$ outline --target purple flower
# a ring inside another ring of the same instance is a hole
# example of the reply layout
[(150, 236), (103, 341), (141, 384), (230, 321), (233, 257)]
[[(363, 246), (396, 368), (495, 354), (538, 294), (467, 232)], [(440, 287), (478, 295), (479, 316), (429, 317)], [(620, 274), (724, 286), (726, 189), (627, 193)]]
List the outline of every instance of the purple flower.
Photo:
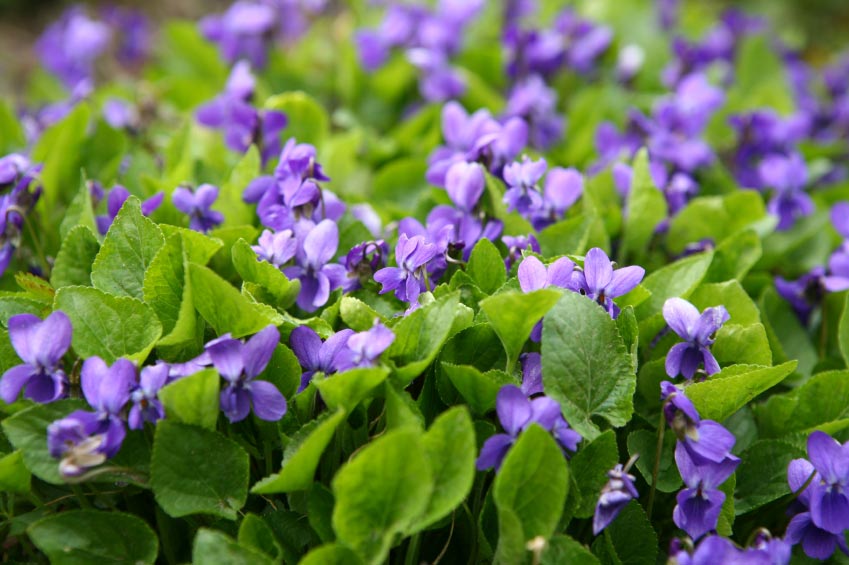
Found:
[(253, 251), (256, 253), (259, 259), (270, 263), (279, 268), (293, 258), (298, 248), (298, 243), (292, 231), (288, 229), (276, 232), (267, 229), (260, 235), (257, 245), (252, 246)]
[(102, 430), (102, 422), (95, 413), (79, 410), (51, 423), (47, 428), (47, 438), (48, 450), (52, 457), (61, 459), (59, 466), (60, 473), (66, 477), (73, 477), (81, 475), (88, 469), (104, 462), (108, 457), (105, 452), (105, 436)]
[(233, 3), (225, 13), (207, 16), (200, 23), (201, 31), (205, 38), (218, 44), (222, 56), (230, 65), (243, 58), (248, 59), (254, 67), (261, 68), (265, 66), (269, 46), (278, 15), (270, 4), (240, 0)]
[(540, 231), (564, 217), (566, 212), (583, 194), (584, 178), (576, 169), (555, 167), (547, 172), (543, 192), (543, 209), (534, 216), (532, 221), (534, 228)]
[(713, 336), (730, 317), (724, 306), (708, 307), (702, 314), (689, 302), (680, 298), (670, 298), (663, 305), (663, 315), (667, 323), (685, 343), (676, 344), (668, 353), (666, 359), (666, 372), (671, 377), (683, 376), (691, 380), (702, 363), (708, 376), (719, 372), (720, 368), (709, 348), (714, 342)]
[(110, 98), (104, 103), (102, 111), (104, 119), (113, 129), (127, 129), (132, 130), (138, 127), (139, 123), (139, 117), (135, 107), (128, 102), (124, 100), (116, 98)]
[(97, 433), (104, 434), (102, 450), (108, 458), (113, 457), (119, 450), (126, 434), (126, 430), (121, 414), (130, 397), (131, 392), (136, 384), (136, 366), (130, 361), (123, 358), (118, 359), (109, 367), (101, 358), (96, 356), (87, 359), (83, 364), (80, 378), (82, 391), (88, 403), (95, 411), (101, 423)]
[(521, 260), (523, 257), (522, 251), (529, 250), (537, 253), (541, 252), (538, 242), (533, 234), (529, 234), (526, 236), (522, 235), (516, 236), (510, 236), (506, 235), (501, 238), (503, 243), (507, 246), (508, 252), (505, 258), (505, 265), (509, 272), (514, 263)]
[(809, 501), (811, 518), (814, 524), (826, 531), (835, 534), (840, 534), (849, 529), (849, 479), (849, 442), (842, 445), (822, 431), (815, 431), (808, 438), (808, 457), (819, 476), (819, 481), (811, 484)]
[(593, 521), (593, 534), (597, 535), (603, 530), (615, 519), (618, 514), (632, 499), (637, 498), (639, 494), (634, 484), (635, 477), (627, 472), (635, 459), (624, 467), (619, 463), (607, 473), (609, 480), (603, 487), (596, 506)]
[[(129, 190), (120, 185), (115, 185), (109, 192), (107, 199), (107, 215), (97, 215), (96, 220), (99, 232), (103, 235), (107, 233), (112, 223), (125, 202), (130, 196)], [(148, 216), (159, 207), (164, 198), (164, 192), (160, 191), (141, 203), (141, 210), (143, 215)]]
[(0, 158), (0, 185), (10, 184), (15, 182), (31, 168), (31, 163), (28, 157), (24, 155), (16, 153), (12, 153)]
[(165, 410), (158, 397), (159, 390), (167, 383), (170, 371), (169, 365), (164, 363), (158, 363), (152, 366), (148, 366), (141, 369), (138, 385), (132, 391), (130, 395), (131, 406), (128, 416), (128, 422), (129, 428), (135, 430), (143, 428), (145, 422), (155, 423), (165, 417)]
[(577, 279), (580, 286), (580, 292), (598, 303), (606, 309), (612, 318), (616, 318), (619, 312), (619, 308), (612, 299), (626, 294), (635, 288), (643, 278), (645, 271), (642, 267), (636, 266), (625, 267), (614, 270), (613, 265), (605, 252), (599, 248), (593, 248), (587, 252), (584, 260), (583, 275)]
[(542, 379), (542, 373), (541, 356), (539, 353), (531, 352), (529, 353), (523, 353), (520, 357), (521, 366), (523, 375), (521, 389), (524, 394), (529, 397), (538, 394), (542, 394), (544, 391)]
[(849, 244), (845, 243), (829, 257), (828, 270), (827, 275), (822, 277), (821, 281), (824, 288), (830, 292), (838, 292), (849, 289)]
[(224, 222), (224, 214), (211, 208), (220, 193), (218, 187), (208, 184), (202, 184), (193, 191), (189, 188), (184, 186), (177, 186), (172, 195), (172, 202), (178, 210), (190, 216), (190, 224), (190, 229), (204, 233)]
[(297, 301), (298, 306), (306, 311), (311, 312), (326, 304), (332, 290), (339, 287), (345, 279), (346, 271), (342, 265), (329, 262), (335, 254), (338, 246), (338, 228), (332, 220), (323, 220), (309, 231), (303, 240), (303, 244), (296, 256), (297, 266), (289, 267), (283, 271), (289, 279), (299, 278), (301, 285), (301, 289)]
[(475, 209), (485, 188), (485, 179), (483, 168), (478, 164), (461, 161), (454, 164), (449, 168), (445, 178), (445, 188), (450, 198), (457, 208), (464, 212), (469, 213)]
[(391, 330), (376, 320), (372, 328), (366, 331), (353, 334), (349, 336), (343, 348), (338, 352), (335, 361), (339, 372), (355, 368), (375, 367), (380, 356), (395, 341), (395, 335)]
[(302, 374), (298, 392), (304, 391), (316, 373), (320, 372), (326, 375), (332, 374), (338, 371), (338, 355), (345, 347), (349, 337), (355, 334), (352, 329), (345, 329), (335, 333), (323, 342), (316, 332), (308, 326), (299, 326), (290, 333), (290, 345), (298, 360), (304, 370)]
[(830, 211), (830, 216), (834, 229), (845, 239), (849, 239), (849, 202), (842, 201), (835, 204)]
[(438, 246), (427, 241), (424, 236), (417, 236), (409, 237), (405, 234), (401, 234), (395, 249), (397, 267), (388, 267), (378, 270), (375, 274), (375, 280), (382, 285), (381, 294), (394, 290), (396, 297), (400, 300), (413, 304), (417, 303), (419, 294), (425, 289), (426, 265), (439, 254)]
[(663, 381), (661, 385), (661, 398), (664, 402), (663, 409), (667, 422), (675, 433), (679, 441), (688, 452), (689, 456), (696, 464), (721, 463), (729, 456), (736, 440), (733, 434), (717, 422), (710, 420), (702, 420), (691, 401), (687, 398), (682, 390), (668, 381)]
[(812, 214), (815, 208), (814, 203), (804, 191), (808, 177), (807, 168), (803, 159), (798, 153), (793, 153), (789, 156), (771, 155), (764, 158), (759, 167), (759, 172), (763, 186), (774, 188), (775, 192), (767, 207), (768, 211), (779, 218), (777, 230), (786, 230), (793, 226), (798, 218)]
[(347, 276), (343, 286), (344, 292), (350, 292), (358, 289), (374, 278), (374, 274), (380, 269), (386, 266), (386, 261), (389, 254), (389, 248), (385, 241), (381, 240), (363, 242), (354, 246), (345, 257), (344, 264), (347, 271)]
[(7, 370), (0, 379), (0, 398), (7, 403), (14, 402), (23, 388), (25, 397), (40, 403), (51, 402), (66, 395), (67, 379), (60, 362), (70, 346), (72, 330), (71, 323), (67, 315), (60, 311), (55, 311), (42, 321), (32, 314), (21, 314), (10, 317), (8, 324), (9, 336), (13, 347), (18, 355), (24, 362)]
[(810, 510), (811, 496), (814, 489), (813, 485), (821, 482), (821, 477), (811, 463), (804, 459), (794, 459), (788, 466), (788, 482), (792, 491), (799, 494), (795, 502), (802, 510), (793, 517), (787, 527), (785, 539), (793, 545), (801, 543), (804, 551), (811, 558), (822, 560), (828, 559), (838, 547), (849, 556), (849, 547), (846, 543), (843, 532), (833, 533), (826, 530), (814, 523)]
[(64, 83), (67, 88), (72, 89), (83, 80), (92, 78), (94, 61), (107, 49), (111, 36), (110, 28), (103, 23), (90, 19), (79, 6), (67, 10), (58, 21), (49, 26), (39, 39), (36, 48), (44, 66)]
[(542, 150), (548, 149), (563, 138), (565, 120), (563, 116), (557, 112), (557, 96), (555, 91), (546, 84), (543, 78), (538, 75), (531, 75), (515, 85), (510, 94), (507, 104), (506, 115), (510, 117), (523, 119), (527, 125), (529, 139), (533, 146)]
[(617, 80), (626, 85), (630, 84), (645, 62), (645, 52), (638, 44), (627, 44), (619, 51), (616, 70)]
[(562, 257), (553, 262), (547, 267), (538, 259), (534, 256), (528, 256), (523, 260), (518, 269), (518, 278), (520, 286), (523, 292), (530, 292), (552, 286), (568, 289), (575, 289), (573, 279), (574, 263), (566, 257)]
[(102, 11), (103, 20), (112, 27), (118, 44), (117, 59), (127, 66), (138, 66), (144, 63), (153, 48), (153, 32), (151, 22), (141, 11), (117, 6), (107, 6)]
[(739, 561), (742, 557), (742, 552), (729, 540), (717, 535), (708, 535), (699, 542), (694, 551), (689, 551), (683, 546), (678, 539), (674, 539), (671, 544), (668, 564), (673, 565), (708, 565), (738, 563), (745, 563), (745, 561)]
[[(788, 301), (803, 324), (807, 325), (814, 308), (821, 303), (824, 293), (825, 268), (819, 266), (813, 268), (807, 273), (794, 281), (787, 280), (781, 277), (775, 277), (774, 281), (776, 290), (781, 297)], [(830, 286), (834, 287), (836, 281), (832, 278)], [(849, 284), (845, 287), (849, 289)]]
[(206, 348), (213, 365), (228, 384), (220, 393), (220, 403), (222, 411), (231, 423), (245, 419), (252, 408), (258, 418), (268, 421), (277, 421), (285, 415), (287, 408), (286, 400), (274, 384), (256, 378), (266, 368), (279, 341), (280, 335), (276, 327), (268, 326), (245, 342), (234, 339), (228, 334), (208, 343)]
[(739, 458), (729, 454), (719, 462), (710, 462), (698, 464), (693, 460), (684, 445), (679, 442), (675, 450), (675, 461), (684, 482), (687, 487), (678, 493), (676, 506), (673, 512), (673, 521), (693, 539), (697, 539), (706, 533), (716, 528), (720, 512), (726, 495), (717, 488), (732, 474), (740, 462)]
[(497, 394), (496, 410), (501, 424), (506, 433), (494, 435), (487, 439), (482, 448), (476, 464), (479, 471), (494, 467), (499, 469), (507, 453), (522, 431), (532, 424), (537, 424), (554, 435), (564, 453), (568, 451), (575, 452), (581, 439), (580, 435), (569, 427), (568, 423), (562, 417), (560, 405), (554, 400), (543, 395), (529, 400), (519, 387), (512, 385), (504, 385)]
[(503, 171), (504, 179), (509, 187), (504, 196), (504, 201), (508, 206), (508, 211), (517, 211), (523, 215), (531, 215), (542, 209), (543, 203), (541, 192), (537, 184), (544, 174), (547, 168), (547, 162), (541, 158), (536, 161), (532, 161), (526, 155), (521, 162), (514, 162), (505, 166)]

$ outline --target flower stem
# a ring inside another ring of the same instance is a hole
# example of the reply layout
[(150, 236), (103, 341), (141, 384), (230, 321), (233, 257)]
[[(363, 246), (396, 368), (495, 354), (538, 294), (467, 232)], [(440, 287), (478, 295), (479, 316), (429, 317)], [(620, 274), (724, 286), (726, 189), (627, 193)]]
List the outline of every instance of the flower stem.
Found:
[(660, 419), (658, 427), (657, 436), (656, 450), (652, 473), (652, 479), (650, 491), (647, 504), (646, 512), (649, 520), (651, 520), (653, 506), (656, 490), (657, 480), (659, 472), (660, 459), (663, 446), (665, 427), (666, 424), (663, 409), (660, 410)]
[(405, 558), (405, 565), (415, 565), (419, 562), (420, 545), (421, 541), (420, 532), (411, 537), (407, 547)]

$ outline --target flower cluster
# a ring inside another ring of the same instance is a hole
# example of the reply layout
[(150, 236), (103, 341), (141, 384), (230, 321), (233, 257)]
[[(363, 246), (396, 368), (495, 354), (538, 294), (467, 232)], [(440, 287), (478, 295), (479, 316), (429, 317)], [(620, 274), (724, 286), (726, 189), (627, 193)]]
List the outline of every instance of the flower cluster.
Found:
[(8, 268), (20, 243), (22, 232), (26, 218), (37, 202), (41, 194), (41, 187), (38, 177), (42, 167), (38, 164), (34, 164), (24, 155), (13, 153), (0, 158), (0, 276), (4, 273)]
[(663, 316), (669, 326), (685, 342), (674, 345), (666, 357), (666, 374), (672, 378), (682, 375), (687, 379), (692, 379), (700, 365), (704, 366), (704, 371), (708, 376), (719, 372), (720, 368), (709, 348), (713, 343), (715, 334), (730, 317), (724, 306), (708, 307), (700, 314), (692, 304), (682, 298), (670, 298), (663, 305)]

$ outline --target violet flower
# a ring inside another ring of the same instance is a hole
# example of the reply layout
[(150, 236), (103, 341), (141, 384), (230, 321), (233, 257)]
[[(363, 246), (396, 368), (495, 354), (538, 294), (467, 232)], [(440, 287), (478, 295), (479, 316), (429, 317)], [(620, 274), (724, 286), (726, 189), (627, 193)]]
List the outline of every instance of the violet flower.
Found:
[(828, 532), (842, 535), (844, 531), (849, 530), (849, 480), (849, 442), (841, 444), (822, 431), (814, 431), (808, 438), (807, 448), (809, 459), (819, 475), (819, 481), (811, 484), (809, 501), (811, 518), (814, 524)]
[(216, 14), (205, 17), (199, 22), (201, 32), (206, 39), (217, 44), (224, 59), (231, 64), (243, 58), (248, 59), (255, 68), (263, 68), (267, 60), (267, 53), (278, 16), (271, 4), (240, 0), (233, 3), (224, 14)]
[[(107, 199), (107, 215), (97, 215), (96, 221), (100, 234), (105, 235), (125, 202), (130, 196), (129, 190), (120, 185), (115, 185), (109, 192)], [(143, 215), (148, 216), (160, 206), (164, 198), (164, 192), (160, 191), (155, 194), (141, 203), (141, 210)]]
[(568, 168), (555, 167), (547, 172), (543, 190), (543, 207), (532, 219), (532, 223), (535, 229), (539, 231), (563, 218), (566, 212), (583, 194), (584, 184), (584, 176), (574, 168)]
[(103, 118), (109, 126), (115, 129), (126, 129), (132, 131), (139, 127), (139, 116), (135, 107), (127, 101), (117, 98), (109, 98), (103, 105), (102, 110)]
[(253, 246), (252, 249), (257, 255), (260, 260), (266, 261), (279, 268), (293, 258), (298, 248), (298, 243), (292, 231), (288, 229), (276, 232), (271, 230), (265, 229), (258, 239), (258, 244)]
[(492, 468), (499, 469), (507, 453), (522, 431), (532, 424), (537, 424), (553, 434), (564, 453), (568, 451), (575, 452), (581, 437), (577, 432), (571, 429), (561, 414), (561, 408), (558, 402), (543, 395), (529, 400), (519, 387), (512, 385), (504, 385), (498, 392), (496, 403), (496, 410), (501, 424), (506, 433), (494, 435), (487, 439), (483, 445), (476, 463), (478, 471)]
[(224, 216), (222, 212), (210, 209), (217, 199), (219, 192), (218, 187), (210, 184), (202, 184), (193, 191), (185, 186), (178, 186), (172, 194), (172, 202), (177, 209), (190, 217), (189, 228), (202, 233), (206, 233), (224, 221)]
[(689, 302), (680, 298), (670, 298), (663, 305), (663, 316), (667, 323), (684, 342), (674, 345), (667, 355), (665, 368), (668, 375), (673, 378), (682, 375), (687, 379), (692, 379), (700, 365), (704, 365), (705, 374), (710, 375), (719, 372), (720, 368), (709, 348), (714, 342), (713, 337), (730, 317), (724, 306), (708, 307), (702, 314)]
[(679, 441), (687, 451), (691, 459), (698, 465), (713, 463), (717, 464), (722, 462), (729, 456), (736, 440), (733, 434), (720, 424), (711, 420), (702, 420), (691, 401), (685, 396), (684, 391), (668, 381), (663, 381), (661, 385), (661, 398), (664, 402), (663, 409), (666, 419)]
[(609, 480), (603, 487), (596, 506), (593, 521), (593, 534), (597, 535), (609, 525), (629, 502), (640, 496), (634, 484), (635, 477), (627, 472), (637, 458), (633, 458), (624, 467), (620, 464), (616, 464), (614, 468), (607, 473)]
[(388, 328), (376, 320), (372, 328), (366, 331), (353, 334), (349, 336), (343, 348), (338, 352), (335, 362), (339, 372), (357, 368), (374, 367), (383, 352), (388, 349), (395, 339), (395, 334)]
[(527, 124), (530, 143), (536, 148), (543, 150), (549, 149), (563, 138), (565, 126), (565, 117), (557, 112), (557, 93), (545, 83), (544, 79), (538, 75), (532, 75), (515, 84), (508, 99), (505, 113), (507, 117), (523, 119)]
[(256, 334), (245, 342), (232, 338), (229, 333), (206, 344), (206, 350), (215, 368), (228, 383), (220, 394), (221, 409), (230, 422), (237, 422), (245, 419), (253, 407), (254, 414), (260, 419), (268, 421), (276, 421), (283, 417), (287, 410), (286, 400), (274, 384), (268, 381), (255, 379), (267, 366), (280, 339), (279, 331), (273, 326), (269, 326)]
[(504, 179), (508, 186), (503, 198), (508, 207), (508, 211), (516, 211), (523, 215), (530, 216), (542, 209), (543, 205), (543, 199), (538, 183), (547, 170), (547, 162), (542, 158), (532, 162), (526, 155), (521, 162), (514, 162), (505, 166), (503, 171)]
[(111, 37), (111, 32), (108, 26), (101, 22), (89, 18), (81, 7), (74, 7), (65, 11), (59, 20), (49, 26), (38, 40), (36, 47), (40, 58), (45, 68), (60, 79), (68, 89), (72, 89), (83, 80), (90, 79), (94, 72), (94, 62), (108, 47)]
[(145, 422), (154, 423), (165, 417), (165, 409), (158, 397), (159, 390), (167, 383), (170, 371), (169, 365), (164, 363), (158, 363), (141, 369), (138, 384), (130, 394), (131, 407), (128, 414), (128, 425), (131, 430), (143, 429)]
[(484, 191), (485, 185), (485, 178), (483, 169), (479, 164), (461, 161), (454, 164), (448, 169), (445, 179), (445, 189), (452, 201), (458, 209), (466, 213), (471, 213), (477, 205)]
[(105, 435), (102, 429), (101, 421), (95, 413), (78, 410), (61, 419), (55, 421), (47, 426), (47, 440), (48, 450), (51, 456), (60, 460), (59, 471), (64, 477), (75, 477), (104, 462), (107, 458), (105, 450)]
[(114, 6), (105, 6), (101, 12), (104, 20), (113, 30), (115, 38), (118, 42), (117, 49), (117, 58), (124, 66), (138, 67), (146, 61), (153, 47), (153, 27), (151, 21), (139, 10)]
[(522, 379), (521, 390), (526, 396), (530, 397), (544, 392), (542, 376), (541, 354), (534, 352), (520, 354), (520, 361), (522, 369)]
[(304, 371), (303, 371), (298, 392), (303, 391), (310, 383), (315, 373), (332, 374), (339, 370), (338, 355), (345, 347), (349, 337), (355, 334), (352, 329), (344, 329), (333, 334), (323, 342), (317, 333), (308, 326), (298, 326), (290, 333), (290, 345)]
[[(789, 303), (802, 323), (807, 325), (814, 308), (820, 304), (823, 298), (825, 288), (824, 283), (826, 272), (825, 267), (817, 266), (799, 278), (792, 281), (777, 276), (774, 280), (777, 293)], [(839, 276), (837, 280), (831, 279), (830, 284), (831, 288), (840, 288), (842, 281)], [(846, 288), (849, 288), (848, 280)]]
[(338, 247), (338, 228), (332, 220), (323, 220), (309, 231), (303, 241), (302, 249), (296, 254), (296, 266), (286, 268), (283, 273), (290, 279), (299, 279), (301, 283), (301, 289), (297, 299), (298, 306), (305, 311), (311, 312), (327, 303), (331, 291), (340, 286), (344, 280), (346, 275), (345, 267), (336, 263), (330, 263)]
[(605, 252), (599, 248), (593, 248), (588, 251), (585, 256), (582, 274), (578, 279), (579, 291), (605, 308), (612, 318), (616, 318), (620, 310), (612, 299), (626, 294), (635, 288), (643, 279), (645, 271), (642, 267), (636, 266), (625, 267), (614, 270), (613, 265)]
[(119, 450), (126, 434), (124, 423), (121, 413), (130, 399), (130, 394), (136, 383), (136, 366), (129, 360), (122, 358), (118, 359), (109, 367), (102, 358), (94, 356), (86, 359), (82, 366), (80, 378), (82, 391), (88, 403), (95, 411), (100, 422), (98, 432), (104, 435), (102, 449), (107, 458), (113, 457)]
[(408, 238), (406, 234), (401, 234), (395, 249), (397, 267), (388, 267), (378, 270), (375, 274), (375, 280), (382, 285), (381, 294), (391, 291), (395, 291), (395, 296), (400, 300), (413, 304), (417, 303), (419, 294), (425, 290), (426, 268), (428, 262), (435, 258), (439, 252), (438, 246), (427, 241), (424, 236), (415, 236)]
[(538, 241), (533, 234), (514, 236), (505, 235), (501, 239), (504, 244), (509, 249), (505, 258), (505, 266), (509, 272), (515, 262), (522, 260), (523, 256), (522, 251), (527, 250), (537, 253), (542, 253)]
[(758, 168), (763, 186), (770, 187), (776, 191), (768, 204), (767, 209), (770, 214), (777, 216), (779, 220), (777, 229), (781, 231), (786, 230), (793, 226), (800, 217), (807, 216), (814, 212), (815, 205), (804, 189), (808, 179), (807, 168), (803, 159), (798, 153), (793, 153), (789, 156), (773, 155), (765, 157)]
[(676, 464), (687, 488), (679, 492), (676, 498), (678, 503), (673, 511), (673, 521), (693, 539), (697, 539), (708, 532), (715, 529), (726, 495), (718, 487), (728, 479), (740, 463), (740, 459), (729, 454), (719, 462), (706, 462), (699, 465), (693, 460), (684, 444), (680, 442), (676, 445), (675, 454)]
[(31, 314), (19, 314), (11, 317), (8, 322), (9, 337), (16, 352), (24, 362), (7, 370), (0, 379), (0, 398), (7, 403), (14, 402), (23, 388), (25, 397), (40, 403), (48, 403), (65, 396), (68, 381), (60, 363), (71, 344), (72, 325), (66, 314), (57, 310), (43, 320)]
[[(579, 288), (580, 278), (574, 271), (575, 264), (566, 257), (562, 257), (553, 262), (547, 267), (543, 265), (541, 261), (534, 256), (527, 256), (518, 267), (518, 280), (522, 291), (526, 293), (554, 286), (575, 291)], [(541, 319), (533, 328), (530, 338), (533, 342), (540, 342), (542, 335), (543, 322)]]
[(373, 279), (376, 272), (385, 266), (389, 252), (388, 244), (383, 239), (379, 240), (363, 242), (352, 247), (344, 259), (344, 264), (347, 271), (347, 275), (342, 287), (344, 292), (350, 292), (358, 289)]
[(787, 527), (785, 538), (788, 542), (794, 545), (800, 543), (806, 555), (814, 559), (825, 560), (832, 556), (837, 547), (849, 556), (849, 546), (847, 546), (843, 532), (833, 533), (826, 530), (814, 523), (810, 509), (813, 486), (822, 482), (822, 478), (811, 463), (805, 459), (794, 459), (789, 463), (787, 473), (789, 486), (793, 492), (798, 494), (794, 504), (803, 510), (794, 515)]

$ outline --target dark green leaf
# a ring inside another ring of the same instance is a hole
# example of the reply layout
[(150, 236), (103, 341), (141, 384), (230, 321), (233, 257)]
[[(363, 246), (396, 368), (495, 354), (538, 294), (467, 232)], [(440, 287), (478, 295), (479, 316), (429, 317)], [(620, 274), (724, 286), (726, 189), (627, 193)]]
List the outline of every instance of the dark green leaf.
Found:
[(162, 388), (158, 395), (165, 408), (167, 417), (176, 422), (195, 425), (214, 430), (219, 412), (219, 399), (220, 377), (217, 371), (213, 369), (205, 369), (193, 375), (181, 378)]

